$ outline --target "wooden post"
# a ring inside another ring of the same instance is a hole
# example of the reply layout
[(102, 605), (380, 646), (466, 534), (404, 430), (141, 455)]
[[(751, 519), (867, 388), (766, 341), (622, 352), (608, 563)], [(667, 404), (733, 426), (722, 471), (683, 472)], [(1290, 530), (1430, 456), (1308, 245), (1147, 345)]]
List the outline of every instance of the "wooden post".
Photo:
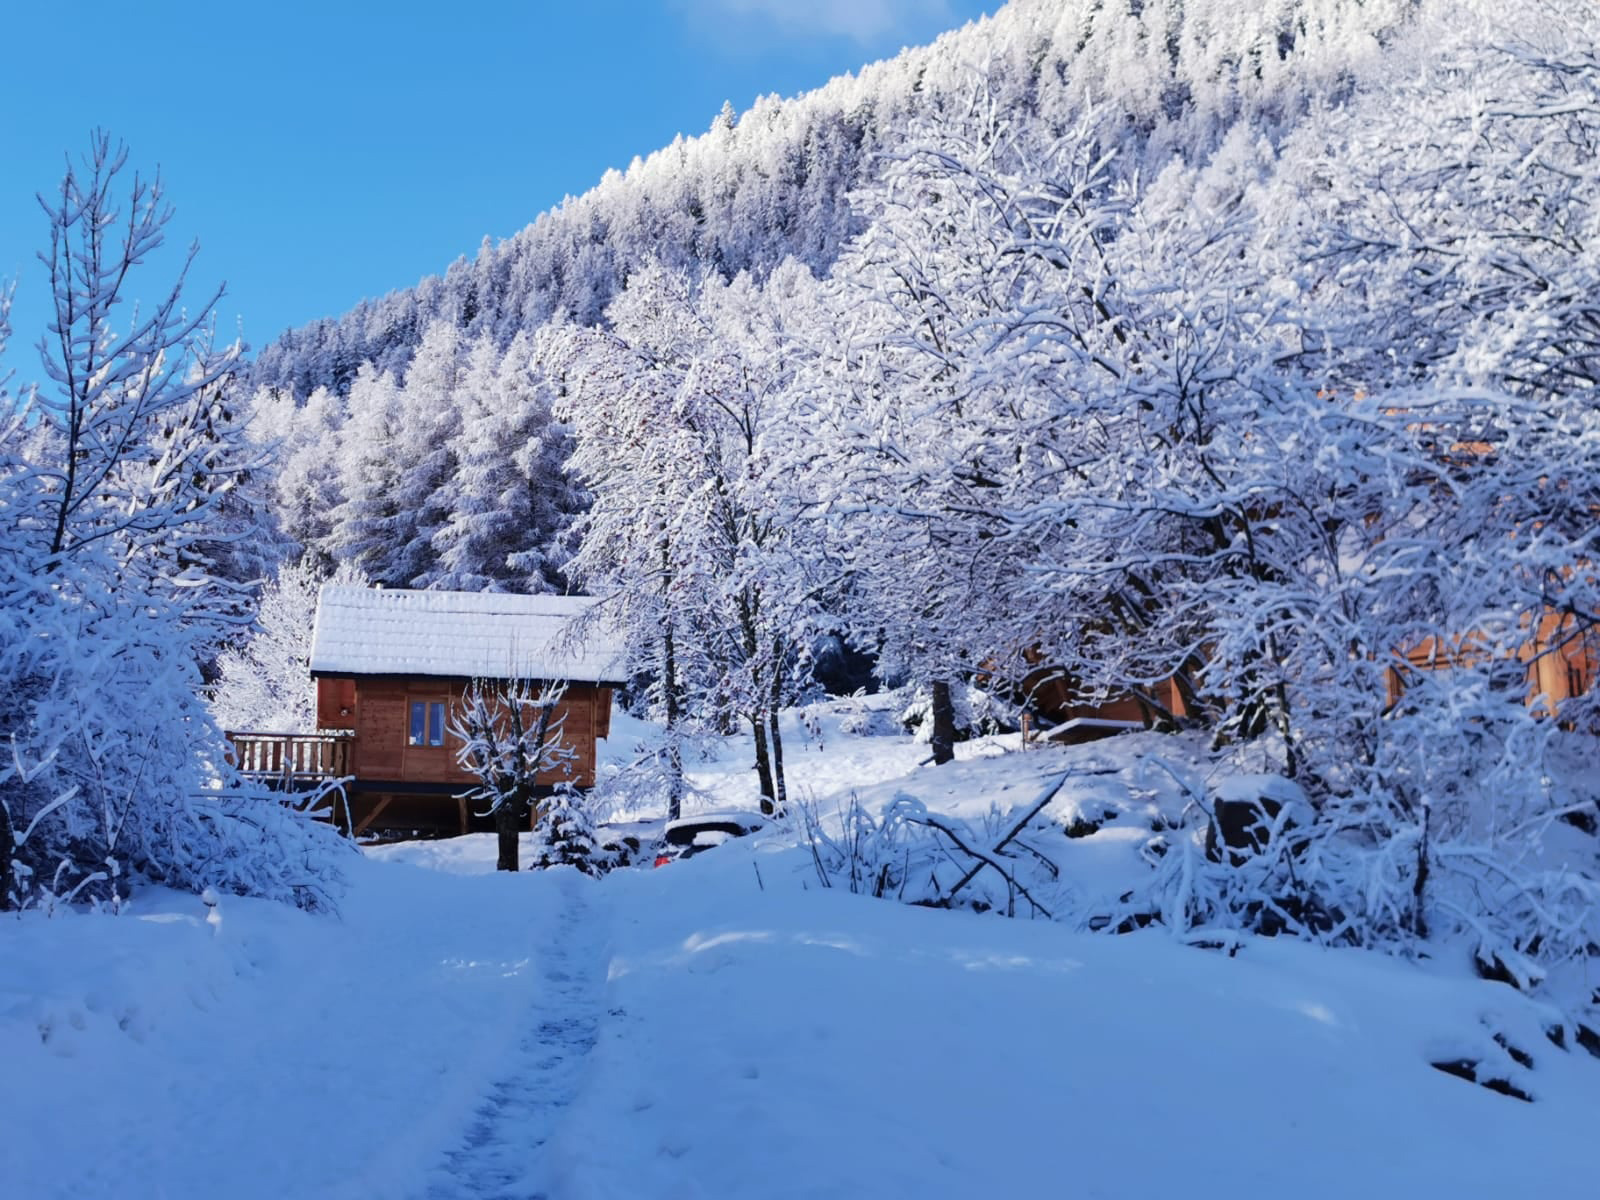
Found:
[(387, 808), (394, 798), (393, 793), (381, 795), (376, 804), (358, 824), (353, 827), (352, 836), (360, 836), (377, 818)]
[(1021, 713), (1021, 747), (1024, 751), (1027, 749), (1030, 737), (1030, 715), (1026, 712)]

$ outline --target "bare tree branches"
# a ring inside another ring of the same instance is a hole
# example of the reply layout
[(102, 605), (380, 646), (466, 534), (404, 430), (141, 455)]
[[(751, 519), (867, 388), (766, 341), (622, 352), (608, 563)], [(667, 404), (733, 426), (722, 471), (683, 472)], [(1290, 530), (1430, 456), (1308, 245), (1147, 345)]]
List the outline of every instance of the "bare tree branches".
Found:
[(484, 804), (483, 812), (494, 816), (498, 840), (497, 870), (519, 870), (517, 834), (528, 827), (540, 776), (560, 776), (575, 754), (562, 737), (566, 714), (558, 712), (567, 690), (564, 682), (537, 687), (527, 680), (502, 682), (475, 680), (449, 716), (449, 733), (460, 741), (456, 760), (481, 781), (467, 796)]

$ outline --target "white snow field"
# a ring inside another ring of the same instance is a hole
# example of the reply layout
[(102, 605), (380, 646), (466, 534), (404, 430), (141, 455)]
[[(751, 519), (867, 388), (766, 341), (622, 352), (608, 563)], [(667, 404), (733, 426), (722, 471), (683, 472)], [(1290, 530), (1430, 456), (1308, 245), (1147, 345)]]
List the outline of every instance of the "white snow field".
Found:
[[(1122, 936), (1080, 932), (1062, 923), (918, 908), (821, 888), (809, 853), (781, 828), (657, 869), (620, 870), (597, 882), (566, 869), (497, 876), (491, 835), (385, 847), (352, 859), (350, 888), (337, 919), (224, 896), (211, 923), (199, 898), (143, 888), (123, 916), (34, 912), (0, 922), (0, 1193), (21, 1198), (893, 1197), (1592, 1197), (1600, 1186), (1592, 1145), (1600, 1100), (1600, 1060), (1546, 1040), (1550, 1009), (1459, 967), (1247, 938), (1230, 954), (1185, 946), (1157, 927)], [(1128, 760), (1142, 740), (1015, 754), (1001, 738), (965, 744), (953, 768), (918, 767), (926, 749), (902, 737), (848, 737), (830, 720), (818, 746), (791, 729), (792, 775), (828, 808), (850, 786), (870, 805), (903, 790), (948, 813), (1019, 803), (1067, 762)], [(1115, 823), (1073, 843), (1065, 862), (1087, 895), (1127, 874), (1134, 840)], [(696, 765), (702, 804), (726, 803), (747, 780), (737, 739)], [(1441, 1073), (1428, 1063), (1460, 1058), (1498, 1062), (1530, 1104)], [(1101, 804), (1107, 781), (1092, 778), (1063, 804)], [(643, 727), (621, 721), (611, 749), (619, 757)], [(1534, 1064), (1512, 1063), (1497, 1034)]]

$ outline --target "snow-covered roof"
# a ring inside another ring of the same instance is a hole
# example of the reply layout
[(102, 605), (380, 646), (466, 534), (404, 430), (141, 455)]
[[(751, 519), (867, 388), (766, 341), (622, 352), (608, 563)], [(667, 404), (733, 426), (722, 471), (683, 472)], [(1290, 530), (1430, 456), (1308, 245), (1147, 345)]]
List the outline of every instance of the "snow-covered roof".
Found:
[(598, 602), (588, 597), (384, 589), (327, 585), (320, 591), (310, 664), (312, 674), (375, 674), (623, 682), (622, 647), (597, 623), (591, 623), (581, 638), (573, 638), (574, 622)]

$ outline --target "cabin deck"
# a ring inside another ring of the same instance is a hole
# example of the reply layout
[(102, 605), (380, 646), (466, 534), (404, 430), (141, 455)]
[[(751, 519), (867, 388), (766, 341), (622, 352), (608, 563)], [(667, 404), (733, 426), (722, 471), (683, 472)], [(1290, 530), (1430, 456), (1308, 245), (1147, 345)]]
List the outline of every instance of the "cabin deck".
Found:
[[(358, 837), (367, 831), (398, 830), (450, 835), (493, 829), (493, 819), (476, 812), (464, 796), (471, 782), (364, 779), (357, 776), (356, 735), (353, 731), (329, 731), (313, 734), (246, 731), (226, 731), (232, 758), (241, 775), (274, 791), (307, 793), (329, 788), (324, 802), (316, 814)], [(536, 797), (549, 794), (550, 786), (535, 788)]]
[(310, 734), (242, 731), (225, 733), (230, 746), (232, 760), (242, 776), (277, 790), (292, 791), (312, 790), (333, 781), (352, 777), (354, 733), (344, 731)]

